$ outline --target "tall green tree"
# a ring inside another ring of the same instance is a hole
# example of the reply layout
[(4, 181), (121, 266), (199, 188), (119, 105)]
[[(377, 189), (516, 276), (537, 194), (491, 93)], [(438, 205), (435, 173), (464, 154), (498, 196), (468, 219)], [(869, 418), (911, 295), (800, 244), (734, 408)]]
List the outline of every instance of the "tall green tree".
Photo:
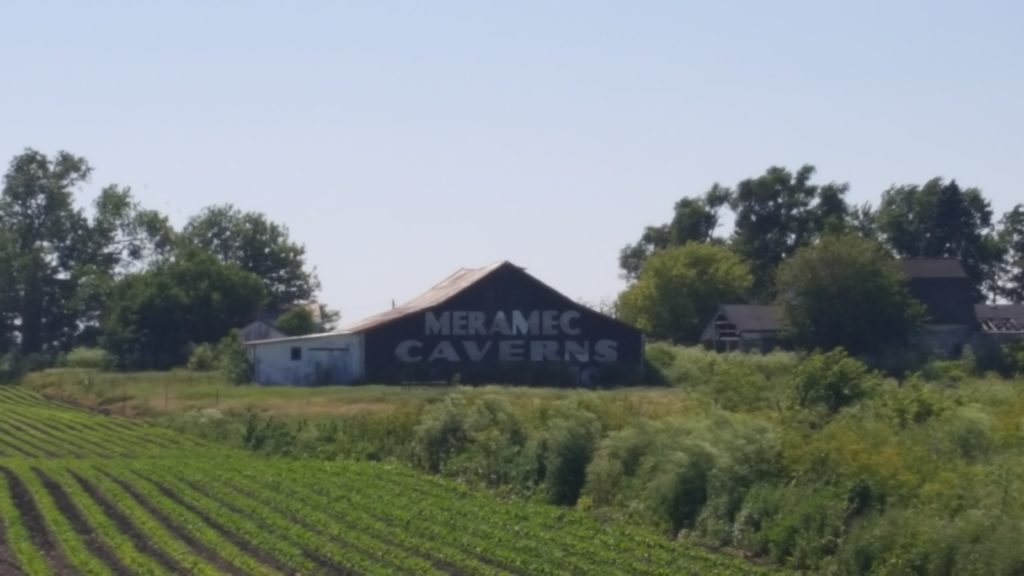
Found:
[(827, 350), (842, 348), (855, 355), (879, 353), (889, 346), (905, 344), (923, 321), (924, 309), (910, 294), (907, 279), (898, 263), (879, 242), (854, 235), (824, 237), (819, 243), (801, 249), (781, 266), (778, 272), (778, 303), (791, 340), (802, 348)]
[(752, 277), (748, 267), (740, 258), (726, 247), (692, 242), (682, 246), (669, 248), (654, 253), (648, 258), (638, 279), (619, 295), (616, 308), (620, 318), (641, 328), (653, 338), (688, 344), (697, 342), (704, 326), (714, 314), (720, 303), (743, 300), (752, 283)]
[(82, 240), (86, 248), (76, 266), (76, 275), (79, 280), (75, 301), (70, 303), (79, 313), (81, 331), (76, 338), (79, 344), (94, 346), (98, 335), (99, 318), (116, 280), (129, 273), (141, 271), (171, 257), (175, 247), (175, 232), (166, 216), (156, 211), (145, 209), (136, 201), (129, 188), (110, 185), (103, 189), (93, 203), (93, 214), (87, 231)]
[(935, 257), (960, 259), (975, 288), (975, 297), (980, 300), (988, 293), (996, 292), (998, 265), (1001, 258), (1000, 248), (992, 220), (993, 214), (989, 203), (978, 188), (962, 188), (953, 180), (947, 182), (940, 178), (935, 178), (922, 185), (905, 185), (892, 187), (884, 192), (876, 216), (877, 227), (883, 239), (900, 257)]
[(845, 200), (849, 185), (834, 183), (815, 185), (811, 181), (816, 169), (810, 165), (805, 165), (793, 173), (782, 167), (771, 167), (763, 175), (740, 182), (730, 196), (730, 206), (735, 214), (735, 224), (731, 242), (737, 253), (750, 263), (754, 278), (754, 292), (761, 298), (770, 298), (774, 293), (774, 280), (777, 267), (800, 248), (809, 244), (827, 231), (840, 231), (844, 229), (850, 210)]
[(183, 244), (210, 252), (223, 262), (233, 264), (259, 277), (263, 282), (267, 295), (267, 308), (273, 312), (281, 312), (298, 302), (309, 300), (319, 290), (319, 281), (314, 271), (307, 270), (305, 247), (290, 240), (288, 228), (268, 220), (262, 213), (244, 212), (229, 204), (208, 207), (189, 221), (182, 232)]
[(18, 280), (16, 270), (17, 254), (12, 237), (0, 228), (0, 357), (14, 349), (16, 341), (15, 337), (19, 298), (17, 287)]
[(1000, 271), (1000, 278), (998, 292), (1001, 297), (1013, 302), (1024, 302), (1024, 204), (1018, 204), (1002, 218), (1000, 227), (999, 238), (1004, 254), (1002, 265)]
[(676, 202), (672, 220), (668, 223), (657, 226), (648, 226), (637, 243), (625, 246), (620, 252), (619, 264), (624, 277), (631, 281), (636, 279), (648, 257), (656, 251), (673, 246), (680, 246), (690, 242), (708, 243), (714, 240), (714, 235), (719, 225), (721, 209), (727, 204), (729, 197), (729, 190), (716, 183), (701, 197), (694, 198), (686, 197)]
[(13, 158), (4, 177), (3, 191), (0, 195), (0, 229), (6, 233), (14, 250), (13, 262), (9, 263), (13, 284), (9, 289), (13, 294), (18, 339), (22, 353), (33, 354), (67, 346), (77, 329), (77, 313), (69, 303), (74, 302), (80, 278), (77, 267), (88, 248), (87, 236), (88, 224), (83, 214), (73, 204), (73, 190), (89, 178), (91, 169), (86, 160), (63, 151), (50, 158), (35, 150), (28, 149)]
[(296, 306), (278, 317), (275, 323), (275, 327), (287, 336), (301, 336), (315, 333), (319, 331), (319, 327), (315, 321), (313, 315), (307, 307), (303, 306)]
[(127, 275), (118, 281), (112, 290), (102, 323), (102, 342), (105, 348), (116, 356), (122, 367), (134, 369), (163, 369), (185, 364), (190, 344), (214, 343), (226, 336), (231, 330), (252, 320), (265, 299), (265, 291), (259, 278), (235, 265), (223, 263), (211, 254), (197, 250), (186, 250), (170, 261), (162, 263), (146, 271)]

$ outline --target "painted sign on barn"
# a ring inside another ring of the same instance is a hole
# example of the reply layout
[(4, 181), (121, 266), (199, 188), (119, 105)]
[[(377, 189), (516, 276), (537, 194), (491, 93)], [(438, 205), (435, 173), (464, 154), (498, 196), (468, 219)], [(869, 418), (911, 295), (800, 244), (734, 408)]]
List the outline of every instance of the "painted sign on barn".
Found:
[[(508, 381), (521, 372), (535, 374), (542, 367), (570, 367), (608, 374), (627, 368), (639, 369), (642, 365), (643, 336), (635, 328), (580, 305), (537, 280), (518, 267), (506, 262), (448, 295), (435, 305), (395, 316), (364, 329), (367, 376), (369, 380), (421, 379), (447, 379), (458, 373), (463, 381)], [(522, 372), (515, 369), (517, 365), (525, 368)]]

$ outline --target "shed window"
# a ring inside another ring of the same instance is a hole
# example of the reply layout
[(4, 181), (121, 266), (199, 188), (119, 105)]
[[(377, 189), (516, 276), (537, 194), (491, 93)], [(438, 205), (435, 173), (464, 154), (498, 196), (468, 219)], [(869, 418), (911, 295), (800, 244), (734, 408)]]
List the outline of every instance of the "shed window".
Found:
[(291, 361), (300, 361), (302, 358), (302, 347), (291, 347)]

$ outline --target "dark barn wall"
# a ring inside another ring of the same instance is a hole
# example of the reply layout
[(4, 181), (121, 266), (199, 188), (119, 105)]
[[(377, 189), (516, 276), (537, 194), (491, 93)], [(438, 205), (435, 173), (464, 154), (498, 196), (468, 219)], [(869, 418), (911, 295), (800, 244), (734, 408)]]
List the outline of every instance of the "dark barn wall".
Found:
[(954, 324), (973, 325), (976, 321), (974, 310), (974, 301), (970, 280), (966, 278), (912, 278), (909, 283), (909, 289), (912, 296), (924, 304), (926, 309), (926, 323), (933, 324)]
[(449, 380), (457, 373), (461, 382), (509, 382), (542, 384), (609, 383), (638, 378), (643, 362), (643, 336), (636, 329), (579, 305), (513, 266), (507, 266), (496, 270), (438, 307), (404, 317), (365, 331), (366, 376), (369, 381)]

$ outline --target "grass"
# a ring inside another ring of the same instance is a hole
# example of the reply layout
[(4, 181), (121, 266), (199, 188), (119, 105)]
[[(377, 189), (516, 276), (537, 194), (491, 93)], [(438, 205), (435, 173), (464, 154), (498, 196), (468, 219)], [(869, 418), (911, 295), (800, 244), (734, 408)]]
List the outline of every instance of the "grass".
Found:
[(11, 574), (381, 574), (746, 574), (770, 571), (685, 542), (673, 542), (648, 529), (602, 523), (587, 513), (534, 503), (502, 501), (489, 493), (392, 465), (258, 457), (245, 452), (203, 442), (117, 415), (106, 416), (52, 403), (23, 388), (0, 385), (0, 422), (8, 423), (0, 449), (0, 573)]

